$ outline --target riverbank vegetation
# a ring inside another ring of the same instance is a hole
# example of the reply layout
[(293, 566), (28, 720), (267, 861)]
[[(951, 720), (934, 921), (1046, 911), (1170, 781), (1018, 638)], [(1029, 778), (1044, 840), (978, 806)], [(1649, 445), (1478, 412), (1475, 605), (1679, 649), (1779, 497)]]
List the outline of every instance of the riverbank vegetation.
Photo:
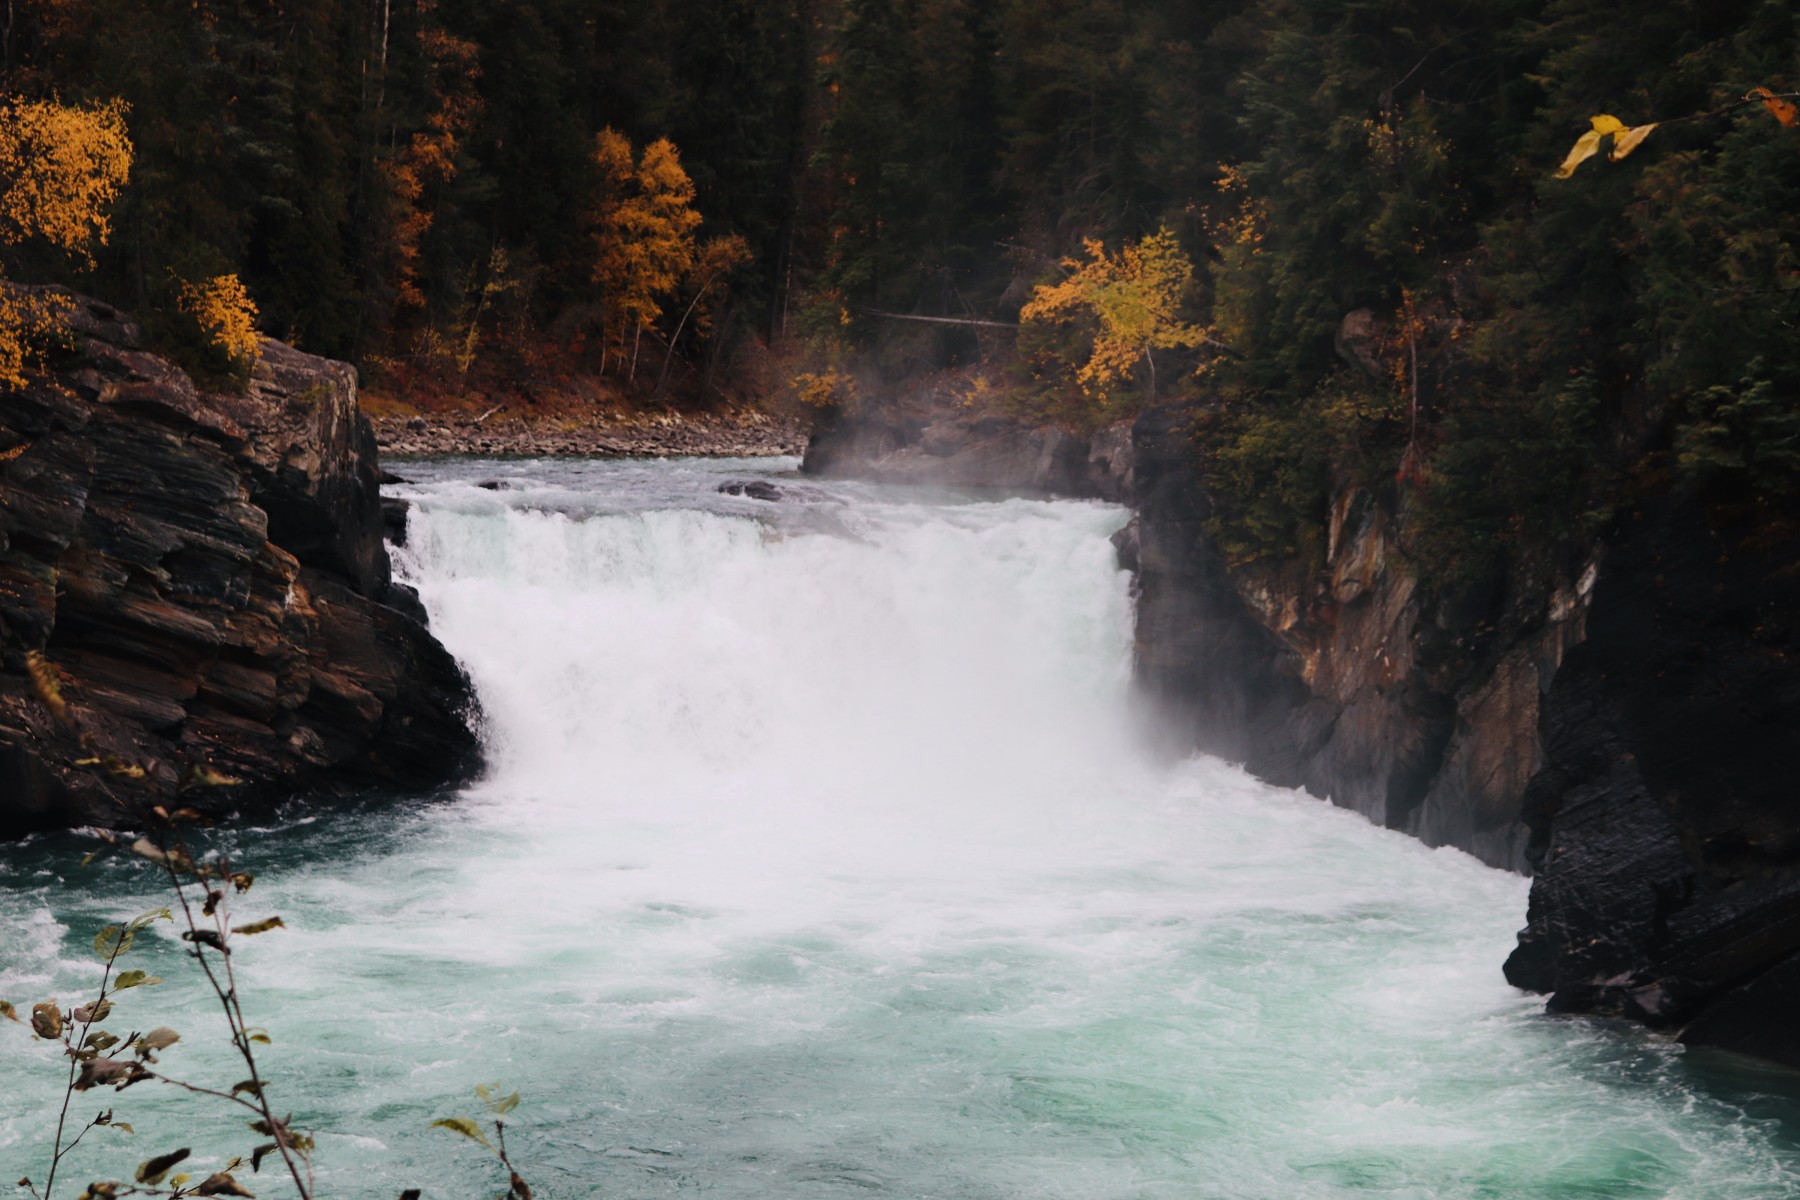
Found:
[[(380, 391), (421, 397), (554, 389), (585, 373), (614, 395), (713, 397), (725, 381), (814, 401), (878, 394), (880, 380), (962, 365), (1022, 415), (1074, 423), (1125, 414), (1148, 398), (1207, 397), (1199, 433), (1213, 468), (1221, 542), (1238, 558), (1316, 547), (1329, 488), (1359, 481), (1411, 506), (1419, 551), (1467, 578), (1566, 544), (1602, 517), (1647, 454), (1733, 503), (1755, 507), (1792, 490), (1800, 252), (1800, 134), (1780, 108), (1800, 82), (1800, 16), (1779, 0), (1658, 4), (1627, 19), (1591, 0), (1520, 0), (1458, 8), (1401, 0), (1089, 0), (704, 0), (623, 4), (522, 0), (503, 9), (455, 0), (331, 0), (282, 14), (252, 4), (50, 0), (20, 9), (8, 29), (3, 92), (125, 112), (138, 164), (112, 218), (119, 233), (86, 264), (30, 244), (5, 247), (14, 274), (65, 279), (154, 315), (209, 278), (242, 278), (262, 330), (358, 363)], [(1095, 273), (1151, 252), (1162, 268), (1155, 314)]]

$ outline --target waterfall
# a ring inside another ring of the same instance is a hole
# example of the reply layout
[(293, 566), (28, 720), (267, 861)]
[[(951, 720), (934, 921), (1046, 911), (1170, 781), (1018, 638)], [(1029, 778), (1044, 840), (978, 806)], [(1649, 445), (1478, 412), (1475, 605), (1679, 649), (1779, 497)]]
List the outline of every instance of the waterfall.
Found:
[[(523, 1092), (508, 1145), (541, 1196), (651, 1197), (697, 1190), (735, 1197), (1163, 1198), (1670, 1196), (1724, 1198), (1784, 1194), (1797, 1183), (1792, 1098), (1722, 1080), (1716, 1065), (1638, 1032), (1547, 1018), (1497, 972), (1522, 913), (1526, 883), (1206, 759), (1164, 764), (1141, 749), (1132, 713), (1130, 587), (1107, 542), (1127, 513), (1106, 505), (913, 492), (794, 478), (790, 463), (412, 463), (412, 512), (400, 564), (480, 693), (491, 770), (465, 793), (431, 802), (327, 810), (225, 835), (264, 875), (253, 897), (290, 926), (239, 955), (253, 1019), (274, 1031), (270, 1070), (298, 1115), (319, 1128), (320, 1195), (470, 1194), (492, 1183), (478, 1151), (428, 1122), (479, 1109), (468, 1089), (494, 1079)], [(46, 845), (0, 873), (0, 995), (74, 994), (93, 973), (80, 948), (89, 926), (156, 897), (142, 877), (110, 863), (79, 894), (53, 884), (69, 853)], [(23, 1038), (0, 1039), (0, 1071), (21, 1082), (0, 1114), (0, 1157), (9, 1167), (44, 1137), (53, 1083)], [(169, 1001), (195, 1029), (178, 1052), (205, 1068), (204, 1006), (167, 939), (150, 953)], [(182, 1098), (136, 1092), (146, 1157), (159, 1130), (192, 1130)], [(194, 1138), (198, 1154), (225, 1155), (230, 1132)]]

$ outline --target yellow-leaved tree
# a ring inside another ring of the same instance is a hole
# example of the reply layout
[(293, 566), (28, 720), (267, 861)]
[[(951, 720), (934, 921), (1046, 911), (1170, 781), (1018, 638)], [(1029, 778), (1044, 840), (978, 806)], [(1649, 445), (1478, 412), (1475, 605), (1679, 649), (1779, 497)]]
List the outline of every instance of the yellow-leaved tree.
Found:
[(665, 137), (648, 144), (635, 159), (629, 139), (608, 127), (596, 136), (594, 159), (599, 179), (599, 193), (592, 220), (595, 242), (594, 281), (601, 286), (609, 325), (616, 321), (622, 339), (628, 334), (632, 343), (630, 373), (635, 374), (637, 351), (643, 331), (653, 326), (662, 313), (661, 301), (679, 288), (694, 264), (696, 231), (702, 216), (692, 207), (696, 188), (682, 167), (676, 146)]
[(1155, 350), (1178, 347), (1192, 348), (1213, 342), (1204, 328), (1180, 320), (1180, 309), (1194, 272), (1174, 235), (1166, 226), (1110, 256), (1098, 240), (1086, 240), (1086, 260), (1065, 260), (1069, 276), (1059, 283), (1038, 286), (1020, 314), (1022, 323), (1093, 320), (1097, 325), (1090, 354), (1075, 373), (1083, 391), (1105, 404), (1117, 388), (1131, 379), (1141, 361), (1149, 370), (1149, 392), (1153, 398), (1156, 390)]
[[(111, 233), (107, 210), (129, 178), (133, 155), (121, 102), (72, 107), (54, 102), (12, 99), (0, 102), (0, 248), (38, 240), (90, 263), (92, 245), (104, 243)], [(20, 385), (29, 340), (53, 314), (48, 300), (10, 289), (0, 289), (0, 384)]]
[(181, 283), (177, 302), (180, 310), (197, 328), (205, 342), (228, 358), (234, 371), (248, 372), (260, 355), (260, 341), (255, 328), (258, 309), (236, 274), (222, 274), (199, 281)]

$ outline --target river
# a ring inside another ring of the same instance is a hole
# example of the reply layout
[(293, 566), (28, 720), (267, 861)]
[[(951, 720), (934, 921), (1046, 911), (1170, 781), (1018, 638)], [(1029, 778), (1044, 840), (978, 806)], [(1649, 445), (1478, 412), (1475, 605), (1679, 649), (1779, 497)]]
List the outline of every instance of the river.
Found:
[[(414, 509), (401, 565), (479, 688), (491, 770), (453, 796), (307, 807), (218, 839), (262, 879), (239, 911), (284, 916), (288, 928), (239, 943), (238, 968), (251, 1021), (269, 1028), (272, 1096), (317, 1134), (320, 1197), (491, 1196), (505, 1185), (479, 1149), (430, 1121), (481, 1110), (470, 1089), (491, 1080), (523, 1094), (507, 1142), (541, 1198), (678, 1196), (1301, 1200), (1335, 1198), (1781, 1197), (1800, 1193), (1800, 1099), (1792, 1075), (1689, 1051), (1636, 1029), (1547, 1016), (1498, 972), (1523, 916), (1527, 883), (1205, 758), (1169, 764), (1144, 748), (1130, 695), (1130, 589), (1107, 540), (1127, 514), (1106, 504), (981, 498), (798, 479), (791, 461), (406, 463)], [(70, 1000), (95, 981), (94, 928), (163, 901), (142, 865), (113, 857), (78, 869), (87, 842), (60, 836), (0, 856), (0, 998)], [(139, 1130), (89, 1134), (64, 1179), (127, 1175), (142, 1158), (184, 1144), (209, 1168), (258, 1140), (208, 1102), (143, 1085), (104, 1101)], [(117, 1023), (174, 1025), (186, 1034), (164, 1065), (229, 1087), (213, 1017), (167, 932), (135, 956), (169, 982), (124, 994)], [(61, 1087), (47, 1046), (0, 1027), (0, 1165), (40, 1179)], [(771, 482), (778, 501), (719, 491), (746, 479)], [(243, 1179), (261, 1197), (286, 1194), (266, 1170)]]

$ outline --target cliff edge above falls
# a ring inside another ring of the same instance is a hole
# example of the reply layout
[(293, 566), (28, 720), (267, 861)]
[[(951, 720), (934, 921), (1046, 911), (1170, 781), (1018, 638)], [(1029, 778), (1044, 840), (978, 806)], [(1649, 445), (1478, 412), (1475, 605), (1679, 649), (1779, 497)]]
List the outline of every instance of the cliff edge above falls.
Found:
[[(301, 792), (340, 794), (372, 788), (416, 790), (465, 778), (479, 766), (469, 685), (458, 665), (425, 628), (416, 596), (392, 582), (383, 539), (374, 436), (357, 405), (354, 369), (268, 340), (246, 395), (203, 394), (185, 373), (142, 349), (141, 333), (126, 316), (106, 305), (76, 298), (67, 318), (76, 353), (0, 397), (0, 837), (73, 825), (126, 823), (151, 790), (173, 791), (192, 765), (241, 779), (237, 786), (189, 791), (182, 803), (222, 811), (259, 807)], [(39, 702), (25, 664), (33, 651), (52, 663), (85, 741)], [(149, 768), (148, 786), (93, 764), (104, 755)]]

